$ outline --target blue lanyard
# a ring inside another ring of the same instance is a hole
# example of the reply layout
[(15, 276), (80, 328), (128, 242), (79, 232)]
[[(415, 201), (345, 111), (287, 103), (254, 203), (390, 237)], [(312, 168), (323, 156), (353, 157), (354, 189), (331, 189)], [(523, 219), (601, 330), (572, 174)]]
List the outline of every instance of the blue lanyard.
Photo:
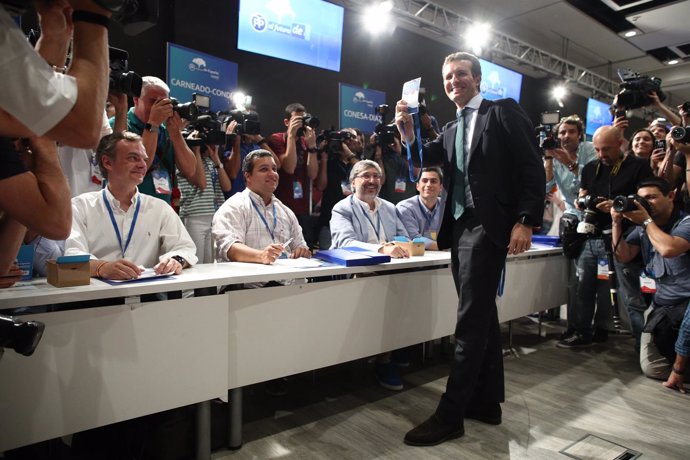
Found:
[[(414, 172), (414, 166), (412, 160), (411, 150), (408, 142), (405, 143), (407, 151), (408, 168), (408, 172), (410, 181), (414, 183), (418, 181), (421, 176), (421, 174), (423, 167), (423, 150), (422, 145), (421, 132), (420, 127), (421, 123), (419, 119), (419, 113), (412, 114), (413, 119), (413, 123), (416, 127), (416, 138), (418, 147), (420, 162), (420, 166), (419, 175), (415, 179)], [(403, 128), (403, 133), (406, 137), (406, 135)]]
[(275, 205), (275, 201), (273, 204), (273, 230), (270, 229), (268, 223), (256, 204), (253, 199), (250, 198), (251, 203), (259, 216), (263, 222), (267, 230), (270, 235), (273, 242), (275, 242), (275, 238), (274, 233), (276, 228), (277, 222), (276, 212)]
[(369, 215), (369, 211), (362, 206), (362, 210), (363, 210), (365, 216), (371, 225), (375, 232), (378, 241), (381, 242), (379, 230), (380, 230), (381, 219), (380, 218), (380, 213), (378, 212), (376, 213), (377, 217), (377, 224), (375, 227)]
[(433, 211), (428, 212), (426, 207), (422, 203), (421, 198), (418, 194), (418, 203), (420, 210), (426, 221), (427, 226), (423, 229), (422, 234), (426, 233), (426, 231), (430, 228), (434, 218), (436, 212), (438, 208), (438, 202)]
[(127, 249), (132, 239), (133, 233), (137, 220), (139, 214), (141, 202), (141, 198), (138, 198), (134, 214), (127, 239), (125, 244), (123, 248), (122, 238), (119, 229), (115, 220), (114, 214), (109, 202), (106, 197), (105, 189), (102, 189), (102, 195), (105, 205), (107, 209), (121, 250), (122, 258), (124, 258)]

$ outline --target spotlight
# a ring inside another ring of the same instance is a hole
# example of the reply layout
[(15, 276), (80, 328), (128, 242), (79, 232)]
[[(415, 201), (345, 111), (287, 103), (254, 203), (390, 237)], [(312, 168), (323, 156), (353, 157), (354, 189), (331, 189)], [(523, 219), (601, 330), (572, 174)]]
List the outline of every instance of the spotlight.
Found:
[(670, 65), (675, 65), (679, 63), (679, 60), (677, 59), (673, 59), (666, 61), (665, 64)]
[(231, 94), (231, 100), (233, 104), (236, 109), (244, 110), (250, 105), (252, 101), (252, 97), (240, 91), (236, 91)]
[(566, 97), (568, 93), (567, 87), (563, 84), (559, 84), (552, 89), (552, 94), (553, 98), (555, 98), (559, 106), (559, 107), (564, 108), (563, 99)]
[(465, 40), (466, 46), (472, 50), (476, 55), (481, 54), (482, 49), (488, 44), (491, 38), (491, 26), (486, 23), (476, 23), (469, 26), (465, 33)]
[(391, 12), (393, 8), (393, 3), (390, 1), (384, 1), (367, 7), (364, 11), (364, 15), (362, 19), (364, 28), (370, 33), (376, 35), (390, 28), (391, 16)]

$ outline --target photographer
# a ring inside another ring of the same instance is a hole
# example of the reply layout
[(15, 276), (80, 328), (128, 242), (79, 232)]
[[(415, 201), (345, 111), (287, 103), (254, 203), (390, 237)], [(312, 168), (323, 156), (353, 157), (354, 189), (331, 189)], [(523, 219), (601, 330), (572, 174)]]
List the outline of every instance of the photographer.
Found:
[[(375, 146), (375, 152), (374, 159), (380, 155), (383, 173), (383, 182), (380, 193), (380, 197), (394, 204), (416, 195), (415, 183), (409, 179), (409, 163), (403, 154), (402, 147), (400, 140), (400, 135), (394, 125), (387, 125), (372, 136), (372, 142)], [(418, 175), (419, 168), (413, 167), (415, 177)]]
[(686, 102), (678, 107), (681, 117), (681, 125), (673, 127), (666, 138), (667, 150), (667, 156), (659, 167), (660, 171), (676, 191), (676, 203), (687, 212), (690, 211), (690, 199), (688, 195), (688, 190), (690, 190), (690, 168), (688, 168), (690, 156), (690, 140), (687, 135), (690, 122), (690, 102)]
[[(590, 197), (583, 201), (596, 222), (577, 260), (577, 282), (575, 312), (575, 332), (558, 342), (557, 346), (563, 348), (590, 346), (594, 338), (599, 341), (606, 340), (608, 331), (598, 329), (593, 337), (592, 324), (595, 307), (598, 261), (607, 257), (607, 248), (601, 231), (610, 228), (611, 224), (610, 210), (615, 196), (632, 194), (636, 189), (636, 184), (652, 175), (649, 162), (630, 155), (625, 156), (622, 150), (623, 140), (618, 129), (612, 126), (603, 126), (596, 131), (593, 137), (593, 143), (598, 159), (587, 163), (582, 170), (579, 197)], [(639, 286), (639, 270), (634, 267), (615, 263), (616, 277), (619, 282), (619, 292), (621, 296), (621, 304), (625, 305), (629, 311), (633, 333), (638, 341), (642, 325), (642, 314), (645, 309)]]
[[(12, 137), (28, 137), (45, 135), (52, 140), (75, 147), (94, 148), (100, 137), (100, 118), (93, 115), (100, 113), (105, 102), (108, 84), (108, 65), (107, 28), (111, 12), (91, 0), (56, 0), (51, 2), (35, 0), (34, 5), (38, 13), (42, 36), (34, 51), (4, 6), (0, 5), (0, 76), (3, 83), (0, 93), (0, 135)], [(48, 62), (39, 54), (65, 54), (73, 35), (73, 56), (69, 69), (64, 69), (64, 61)]]
[(319, 249), (328, 249), (331, 245), (331, 233), (330, 226), (331, 212), (335, 204), (352, 193), (349, 181), (349, 175), (353, 165), (359, 161), (357, 155), (349, 149), (350, 141), (355, 137), (351, 131), (344, 129), (338, 132), (324, 131), (324, 140), (326, 144), (320, 157), (320, 163), (319, 174), (315, 183), (317, 189), (323, 192), (318, 224)]
[[(134, 106), (129, 110), (127, 118), (127, 130), (140, 135), (147, 153), (147, 173), (139, 188), (141, 193), (157, 197), (170, 204), (174, 179), (173, 175), (176, 168), (195, 185), (199, 186), (195, 178), (196, 159), (194, 154), (188, 146), (182, 134), (183, 122), (179, 114), (174, 108), (173, 102), (169, 97), (169, 88), (166, 83), (156, 77), (150, 76), (144, 76), (140, 97), (134, 97)], [(111, 126), (115, 124), (115, 119), (110, 119)]]
[(260, 127), (259, 114), (253, 111), (249, 111), (238, 115), (232, 115), (233, 119), (228, 126), (227, 131), (233, 143), (232, 149), (228, 149), (224, 154), (224, 166), (228, 174), (232, 181), (232, 190), (225, 196), (229, 197), (244, 190), (246, 187), (244, 176), (240, 171), (242, 165), (247, 155), (254, 150), (264, 149), (272, 153), (277, 166), (280, 167), (280, 161), (268, 144), (266, 140), (260, 133)]
[(583, 121), (576, 115), (562, 118), (560, 122), (554, 129), (561, 147), (545, 150), (544, 165), (546, 176), (546, 192), (550, 191), (555, 183), (564, 196), (566, 209), (565, 213), (580, 216), (579, 211), (573, 206), (580, 187), (580, 173), (585, 164), (596, 159), (596, 154), (592, 142), (585, 141)]
[[(195, 177), (193, 181), (188, 179), (181, 171), (177, 170), (180, 195), (180, 201), (179, 216), (183, 223), (196, 247), (196, 255), (199, 263), (213, 263), (213, 243), (211, 231), (212, 220), (215, 213), (225, 201), (223, 192), (230, 192), (232, 185), (219, 157), (219, 146), (202, 144), (192, 147), (196, 160)], [(199, 139), (199, 133), (195, 131), (191, 134), (193, 139)]]
[[(659, 328), (661, 318), (678, 317), (677, 328), (690, 299), (690, 217), (674, 206), (674, 192), (663, 178), (652, 178), (643, 181), (638, 185), (637, 196), (625, 212), (618, 212), (619, 207), (611, 209), (613, 237), (617, 259), (622, 262), (627, 262), (641, 253), (648, 274), (655, 279), (656, 289), (652, 304), (653, 309), (648, 318), (645, 332), (653, 332), (655, 344), (664, 344), (663, 330)], [(657, 378), (666, 378), (670, 370), (674, 352), (658, 346), (660, 352), (670, 360), (663, 369), (647, 366), (655, 361), (644, 347), (640, 356), (645, 375)], [(623, 218), (637, 225), (625, 238), (621, 237)], [(684, 370), (684, 362), (680, 362), (678, 367), (674, 366), (672, 374), (677, 374), (682, 389), (682, 374)], [(684, 348), (675, 348), (680, 355), (687, 357), (687, 343)], [(676, 341), (674, 336), (670, 342)]]
[(285, 132), (273, 133), (269, 139), (269, 145), (279, 160), (281, 180), (276, 190), (275, 195), (296, 214), (305, 238), (309, 247), (313, 247), (316, 241), (315, 229), (311, 219), (310, 199), (312, 191), (312, 183), (318, 175), (319, 169), (316, 144), (316, 136), (314, 128), (318, 128), (318, 119), (306, 113), (305, 107), (299, 103), (291, 103), (285, 109), (285, 117), (283, 121), (287, 129)]

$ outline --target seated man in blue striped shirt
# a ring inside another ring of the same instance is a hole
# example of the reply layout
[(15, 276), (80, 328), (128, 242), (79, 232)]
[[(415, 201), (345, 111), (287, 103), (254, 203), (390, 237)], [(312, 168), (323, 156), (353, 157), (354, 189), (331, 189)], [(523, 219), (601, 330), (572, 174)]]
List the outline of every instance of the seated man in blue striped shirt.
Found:
[(443, 178), (443, 173), (439, 167), (429, 167), (422, 170), (421, 176), (416, 185), (419, 195), (403, 200), (396, 205), (397, 214), (412, 239), (423, 238), (426, 250), (438, 250), (437, 237), (443, 214), (443, 205), (441, 197)]

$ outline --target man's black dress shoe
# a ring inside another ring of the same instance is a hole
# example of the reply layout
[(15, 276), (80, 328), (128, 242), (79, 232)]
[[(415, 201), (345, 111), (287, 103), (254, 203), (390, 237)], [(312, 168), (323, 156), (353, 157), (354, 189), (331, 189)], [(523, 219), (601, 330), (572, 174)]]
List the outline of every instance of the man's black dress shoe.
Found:
[(499, 403), (489, 403), (487, 404), (481, 404), (468, 406), (465, 411), (464, 418), (475, 420), (492, 425), (500, 425), (502, 422), (502, 410)]
[(424, 422), (407, 433), (404, 439), (405, 444), (416, 446), (432, 446), (437, 445), (451, 439), (460, 437), (464, 435), (464, 428), (462, 422), (449, 424), (443, 422), (434, 415)]

